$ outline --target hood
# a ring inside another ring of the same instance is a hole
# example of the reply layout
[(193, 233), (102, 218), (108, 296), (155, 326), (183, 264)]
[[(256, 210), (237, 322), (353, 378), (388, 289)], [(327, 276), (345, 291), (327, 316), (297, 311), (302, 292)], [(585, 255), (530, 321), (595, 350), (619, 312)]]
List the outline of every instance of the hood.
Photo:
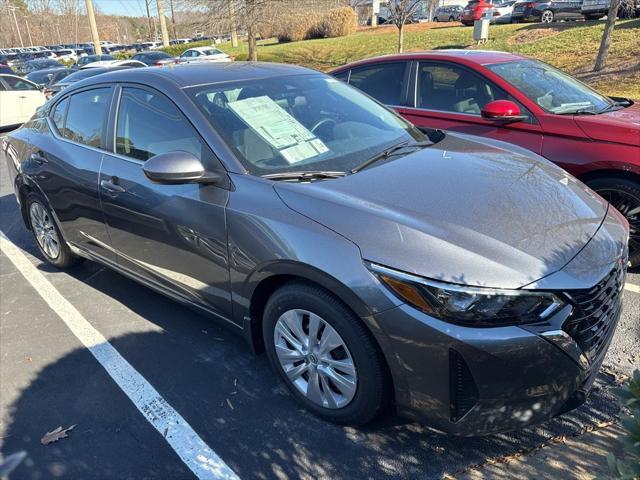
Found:
[(631, 145), (640, 146), (640, 106), (637, 102), (630, 106), (614, 111), (598, 115), (583, 115), (574, 117), (576, 123), (587, 136), (595, 140), (627, 144)]
[(598, 229), (606, 213), (606, 203), (584, 185), (556, 166), (538, 156), (513, 151), (503, 143), (484, 139), (482, 144), (460, 134), (448, 134), (442, 142), (409, 155), (374, 165), (356, 174), (337, 179), (310, 183), (276, 183), (276, 191), (289, 207), (346, 237), (360, 248), (363, 259), (425, 277), (453, 283), (501, 288), (519, 288), (561, 269), (584, 247)]

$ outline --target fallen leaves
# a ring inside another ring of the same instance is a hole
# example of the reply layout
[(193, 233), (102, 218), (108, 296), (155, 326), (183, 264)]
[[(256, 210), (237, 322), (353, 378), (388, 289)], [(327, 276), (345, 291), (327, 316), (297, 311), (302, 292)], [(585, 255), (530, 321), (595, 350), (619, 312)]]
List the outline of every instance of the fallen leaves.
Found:
[(76, 425), (73, 425), (64, 429), (60, 426), (52, 431), (47, 433), (42, 437), (41, 441), (42, 445), (47, 445), (51, 443), (57, 442), (59, 440), (63, 438), (67, 438), (69, 433), (74, 429)]

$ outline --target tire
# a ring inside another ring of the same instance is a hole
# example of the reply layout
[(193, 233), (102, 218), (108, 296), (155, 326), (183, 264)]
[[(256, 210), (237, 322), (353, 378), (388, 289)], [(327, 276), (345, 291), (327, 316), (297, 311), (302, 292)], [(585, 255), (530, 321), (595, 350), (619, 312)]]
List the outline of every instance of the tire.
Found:
[[(266, 305), (263, 317), (263, 337), (269, 361), (294, 397), (311, 412), (327, 421), (343, 425), (360, 426), (372, 420), (386, 408), (390, 392), (387, 368), (381, 352), (370, 333), (359, 318), (331, 293), (316, 285), (302, 282), (293, 282), (285, 285), (272, 294)], [(324, 354), (322, 350), (323, 340), (334, 338), (333, 346), (339, 344), (334, 335), (343, 343)], [(319, 342), (308, 350), (305, 345), (311, 343), (312, 322), (320, 326), (315, 337)], [(287, 354), (291, 351), (297, 360), (286, 359), (292, 364), (284, 365), (279, 355)], [(284, 328), (294, 341), (298, 340), (298, 349), (281, 335)], [(350, 368), (328, 368), (326, 362), (337, 362)], [(290, 324), (301, 325), (302, 331), (288, 328)], [(315, 389), (311, 388), (312, 378), (317, 378)], [(332, 382), (336, 375), (341, 383)]]
[(634, 181), (626, 178), (612, 177), (601, 177), (586, 182), (588, 186), (598, 193), (615, 207), (626, 217), (630, 224), (631, 230), (629, 246), (629, 260), (630, 268), (637, 269), (640, 265), (640, 183)]
[(27, 195), (25, 201), (25, 206), (30, 228), (35, 240), (37, 246), (40, 252), (48, 263), (57, 268), (62, 269), (68, 268), (78, 263), (81, 259), (72, 253), (67, 244), (55, 220), (47, 203), (42, 196), (37, 193), (33, 192)]
[(585, 15), (585, 20), (590, 21), (598, 20), (601, 17), (597, 15)]
[(546, 10), (542, 12), (541, 17), (541, 23), (552, 23), (554, 20), (554, 13), (550, 10)]

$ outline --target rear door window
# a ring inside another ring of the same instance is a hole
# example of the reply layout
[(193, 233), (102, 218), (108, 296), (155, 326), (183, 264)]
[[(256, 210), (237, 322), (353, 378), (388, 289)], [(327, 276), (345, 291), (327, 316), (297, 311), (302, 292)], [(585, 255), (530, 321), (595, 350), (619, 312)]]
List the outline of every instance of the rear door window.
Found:
[(100, 148), (102, 144), (102, 137), (105, 126), (111, 98), (111, 88), (100, 88), (81, 92), (70, 96), (70, 103), (67, 111), (66, 118), (62, 132), (63, 137), (78, 143), (96, 148)]
[(30, 82), (20, 78), (12, 76), (6, 76), (2, 78), (7, 85), (9, 90), (39, 90), (39, 88), (34, 84)]
[(389, 62), (385, 63), (374, 64), (352, 69), (349, 79), (349, 84), (363, 91), (384, 104), (389, 105), (401, 105), (406, 79), (407, 62)]
[(57, 130), (61, 133), (64, 128), (64, 123), (67, 109), (69, 102), (69, 97), (66, 97), (55, 106), (51, 115), (51, 119)]

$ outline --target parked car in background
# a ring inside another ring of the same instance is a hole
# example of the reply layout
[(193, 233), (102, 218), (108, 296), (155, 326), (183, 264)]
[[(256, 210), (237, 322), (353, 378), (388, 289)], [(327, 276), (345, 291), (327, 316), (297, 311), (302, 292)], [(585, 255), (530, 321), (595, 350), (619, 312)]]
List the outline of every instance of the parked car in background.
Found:
[(94, 260), (216, 318), (243, 335), (257, 351), (265, 347), (271, 365), (296, 401), (319, 417), (339, 424), (362, 425), (393, 406), (402, 416), (423, 420), (444, 433), (475, 435), (523, 428), (571, 410), (584, 402), (603, 361), (622, 308), (628, 226), (622, 216), (560, 168), (523, 149), (501, 142), (456, 133), (422, 132), (362, 93), (321, 73), (295, 66), (244, 62), (220, 68), (210, 65), (183, 65), (170, 69), (120, 71), (85, 81), (53, 98), (26, 126), (8, 135), (3, 143), (9, 174), (23, 219), (41, 255), (54, 267), (67, 268), (82, 258)]
[(460, 20), (463, 25), (469, 26), (473, 25), (476, 20), (480, 20), (485, 13), (485, 11), (493, 6), (491, 0), (488, 1), (484, 0), (470, 0), (468, 4), (464, 8)]
[(433, 21), (438, 22), (450, 22), (459, 21), (461, 16), (464, 9), (461, 5), (453, 5), (451, 6), (442, 6), (437, 8), (434, 14)]
[(57, 60), (62, 61), (68, 61), (77, 62), (78, 58), (77, 52), (71, 49), (59, 49), (54, 52), (57, 58)]
[(51, 68), (55, 68), (63, 66), (62, 64), (55, 60), (47, 59), (39, 59), (37, 60), (31, 60), (24, 63), (19, 66), (16, 70), (21, 75), (26, 75), (34, 71), (46, 69)]
[(108, 72), (121, 70), (136, 67), (124, 66), (112, 66), (110, 67), (98, 67), (76, 70), (71, 74), (57, 82), (49, 86), (45, 90), (45, 95), (52, 96), (58, 93), (74, 83), (78, 81)]
[(80, 68), (88, 64), (93, 63), (99, 61), (103, 61), (116, 60), (114, 56), (103, 54), (101, 55), (87, 55), (79, 58), (75, 66), (78, 68)]
[(178, 63), (212, 62), (231, 62), (231, 57), (225, 53), (223, 51), (213, 47), (195, 47), (184, 51), (178, 58)]
[(535, 22), (550, 23), (560, 20), (576, 20), (584, 18), (582, 14), (582, 0), (544, 0), (540, 1), (536, 1), (518, 2), (514, 7), (511, 18), (513, 23), (522, 22)]
[(0, 64), (3, 64), (8, 66), (11, 67), (13, 66), (14, 62), (18, 57), (18, 53), (14, 53), (6, 52), (8, 53), (0, 54)]
[(231, 57), (227, 54), (216, 48), (212, 47), (194, 47), (183, 52), (177, 59), (179, 63), (211, 62), (228, 62), (232, 61)]
[(631, 226), (629, 245), (631, 266), (640, 267), (640, 105), (629, 99), (605, 97), (572, 77), (544, 63), (518, 55), (501, 52), (458, 50), (443, 50), (373, 58), (345, 66), (331, 72), (337, 77), (360, 89), (394, 109), (417, 126), (442, 129), (497, 139), (523, 147), (554, 162), (587, 184), (625, 215)]
[(40, 70), (32, 72), (26, 76), (27, 79), (35, 83), (40, 87), (47, 98), (52, 95), (50, 88), (50, 86), (57, 83), (65, 78), (69, 75), (75, 72), (75, 70), (64, 67), (57, 67), (55, 68)]
[[(611, 0), (583, 0), (581, 11), (586, 20), (596, 20), (608, 14)], [(636, 16), (640, 16), (640, 0), (622, 0), (618, 10), (618, 17), (623, 19), (632, 18)]]
[(131, 58), (134, 60), (140, 61), (149, 66), (162, 66), (177, 63), (176, 59), (170, 55), (165, 52), (159, 51), (145, 51), (136, 54)]
[(512, 22), (512, 14), (516, 0), (508, 0), (508, 1), (501, 3), (496, 4), (487, 11), (490, 12), (486, 15), (490, 18), (490, 24), (506, 24)]
[(39, 86), (28, 80), (15, 75), (0, 74), (0, 128), (5, 128), (10, 126), (22, 124), (30, 118), (35, 113), (36, 109), (46, 102), (46, 97), (40, 90)]

